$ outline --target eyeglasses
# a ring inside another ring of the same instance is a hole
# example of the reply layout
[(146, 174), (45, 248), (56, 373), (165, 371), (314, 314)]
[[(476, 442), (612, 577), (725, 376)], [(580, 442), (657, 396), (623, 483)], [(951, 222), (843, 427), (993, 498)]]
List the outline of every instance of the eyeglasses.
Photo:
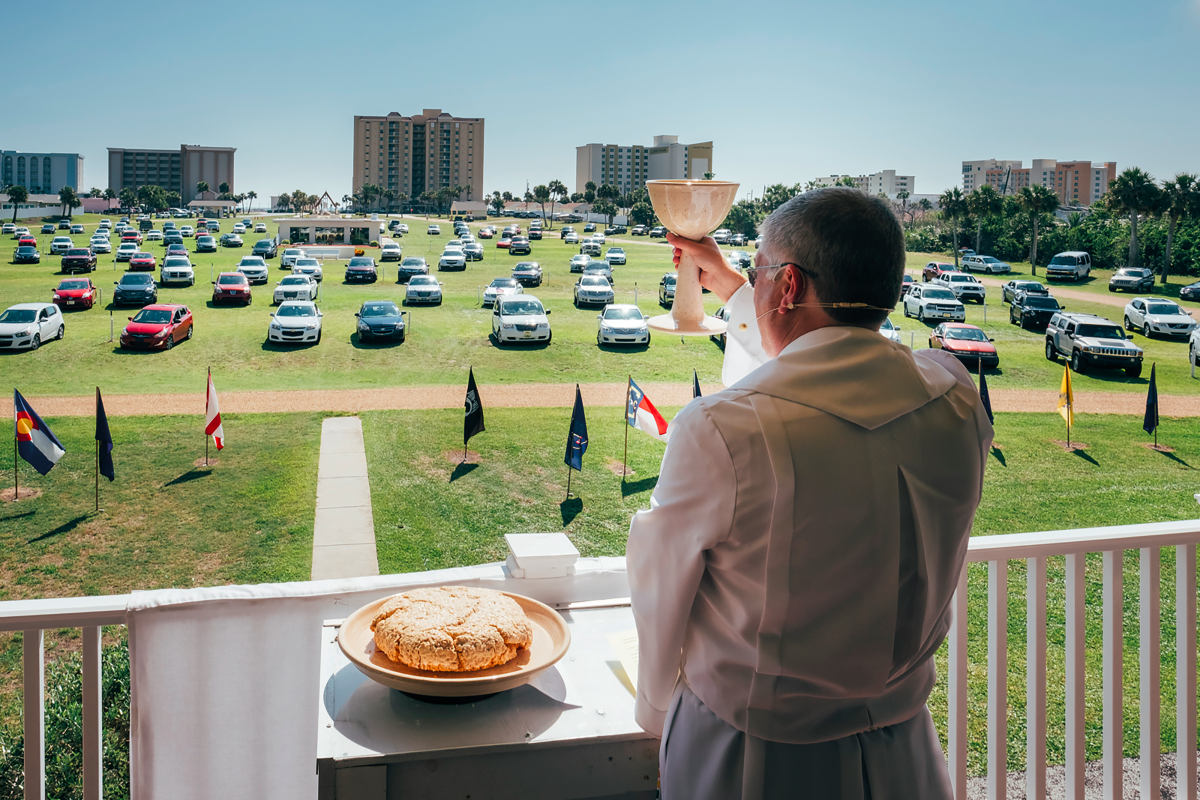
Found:
[(798, 265), (790, 262), (785, 262), (779, 264), (754, 267), (749, 267), (745, 269), (749, 283), (752, 288), (755, 286), (758, 272), (766, 270), (776, 270), (782, 267), (793, 266), (803, 271)]

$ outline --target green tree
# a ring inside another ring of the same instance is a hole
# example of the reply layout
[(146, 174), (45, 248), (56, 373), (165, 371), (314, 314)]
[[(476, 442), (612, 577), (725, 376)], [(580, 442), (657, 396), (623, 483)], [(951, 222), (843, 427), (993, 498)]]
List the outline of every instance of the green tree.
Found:
[(67, 185), (61, 188), (59, 192), (59, 197), (62, 208), (62, 214), (69, 217), (72, 215), (73, 209), (78, 207), (82, 204), (74, 187)]
[(111, 201), (118, 198), (118, 195), (116, 191), (110, 187), (109, 187), (104, 190), (103, 195), (105, 199), (109, 201), (109, 205), (111, 208)]
[(210, 188), (208, 182), (204, 181), (199, 181), (196, 185), (196, 193), (208, 192)]
[(6, 192), (13, 207), (13, 214), (12, 221), (15, 223), (17, 219), (17, 214), (19, 205), (28, 201), (29, 195), (28, 189), (21, 185), (13, 185), (6, 188)]
[(503, 211), (505, 202), (503, 195), (499, 191), (495, 191), (490, 197), (488, 202), (498, 216)]
[(967, 214), (967, 200), (958, 186), (943, 192), (939, 199), (939, 206), (943, 217), (949, 220), (952, 225), (954, 258), (956, 269), (959, 263), (958, 230), (958, 221)]
[(131, 208), (137, 204), (137, 193), (135, 189), (131, 187), (125, 187), (120, 191), (119, 196), (120, 206), (123, 208)]
[(1107, 199), (1108, 205), (1114, 210), (1128, 215), (1130, 222), (1130, 234), (1127, 266), (1132, 267), (1140, 266), (1140, 252), (1138, 248), (1137, 236), (1139, 215), (1152, 215), (1161, 208), (1162, 192), (1151, 176), (1140, 168), (1133, 167), (1125, 170), (1110, 184)]
[(103, 194), (101, 190), (93, 186), (89, 191), (87, 195), (88, 198), (97, 199), (102, 198)]
[(710, 181), (715, 178), (715, 172), (704, 172), (703, 175), (703, 180)]
[(1059, 205), (1058, 195), (1041, 185), (1023, 186), (1016, 194), (1016, 202), (1018, 207), (1027, 217), (1031, 227), (1031, 244), (1029, 254), (1032, 275), (1037, 276), (1037, 250), (1039, 231), (1039, 223), (1045, 216), (1056, 211)]
[(246, 193), (247, 200), (248, 198), (247, 210), (248, 212), (254, 201), (258, 196), (256, 192), (252, 190)]
[(1200, 185), (1195, 174), (1180, 173), (1172, 180), (1164, 183), (1162, 204), (1168, 223), (1167, 237), (1160, 282), (1166, 285), (1171, 266), (1172, 250), (1177, 226), (1180, 220), (1200, 217)]
[(219, 193), (226, 194), (230, 194), (230, 186), (228, 182), (221, 182), (218, 187)]
[(757, 233), (757, 226), (762, 218), (762, 212), (759, 204), (748, 200), (743, 200), (734, 204), (721, 227), (727, 228), (735, 233), (740, 233), (753, 238)]
[(656, 220), (652, 205), (647, 202), (638, 202), (632, 206), (630, 212), (631, 222), (636, 225), (653, 225)]
[(570, 202), (575, 203), (579, 203), (584, 202), (584, 194), (579, 192), (570, 194)]
[(760, 207), (764, 214), (769, 214), (792, 198), (797, 192), (781, 183), (777, 183), (766, 187), (761, 198), (758, 202)]
[(568, 189), (564, 183), (557, 179), (549, 183), (548, 188), (551, 194), (551, 214), (548, 221), (549, 225), (549, 230), (553, 228), (554, 207), (556, 202), (565, 202), (569, 195)]
[(181, 198), (178, 192), (171, 191), (166, 193), (165, 200), (167, 208), (179, 208), (181, 203)]
[(586, 192), (591, 192), (595, 194), (597, 186), (594, 182), (589, 180), (585, 184), (584, 188)]
[(607, 200), (601, 200), (593, 204), (592, 211), (604, 215), (607, 220), (606, 225), (611, 226), (613, 217), (618, 211), (617, 207), (611, 202)]
[(596, 195), (594, 190), (588, 190), (583, 193), (583, 202), (590, 204), (596, 200)]
[(975, 252), (981, 252), (981, 238), (984, 221), (1002, 215), (1004, 208), (1003, 199), (993, 186), (985, 184), (966, 196), (967, 208), (971, 215), (976, 218), (977, 227), (975, 241)]
[(535, 202), (538, 202), (541, 207), (541, 215), (544, 221), (546, 217), (545, 208), (545, 204), (551, 200), (552, 196), (550, 189), (547, 185), (536, 185), (533, 190), (533, 198)]
[(285, 192), (278, 196), (277, 203), (279, 208), (285, 210), (289, 208), (291, 203), (291, 198), (289, 194)]
[(857, 188), (857, 184), (851, 176), (846, 175), (839, 178), (834, 185), (852, 188)]

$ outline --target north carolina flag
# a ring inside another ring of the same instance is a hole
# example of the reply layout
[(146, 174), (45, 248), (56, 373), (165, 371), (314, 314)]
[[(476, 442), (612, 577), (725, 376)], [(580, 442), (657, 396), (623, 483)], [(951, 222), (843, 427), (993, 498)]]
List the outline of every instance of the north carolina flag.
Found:
[(628, 424), (662, 441), (667, 441), (669, 437), (669, 428), (668, 424), (637, 384), (630, 379), (629, 384), (626, 417)]
[(65, 453), (65, 449), (49, 428), (19, 393), (14, 388), (15, 433), (18, 454), (42, 475), (46, 475)]
[(206, 406), (206, 424), (205, 431), (206, 435), (212, 436), (218, 450), (223, 449), (223, 430), (216, 391), (209, 372), (208, 379)]

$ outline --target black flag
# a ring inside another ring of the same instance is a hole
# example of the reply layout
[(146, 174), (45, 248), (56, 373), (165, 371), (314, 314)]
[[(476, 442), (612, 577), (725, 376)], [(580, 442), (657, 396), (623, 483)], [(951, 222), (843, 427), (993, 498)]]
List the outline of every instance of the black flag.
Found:
[(985, 375), (981, 370), (980, 375), (979, 393), (981, 400), (987, 414), (990, 423), (994, 424), (994, 419), (990, 400), (990, 396)]
[(578, 384), (570, 426), (564, 462), (570, 467), (578, 471), (582, 470), (582, 458), (587, 449), (588, 441), (587, 427), (584, 415), (584, 409)]
[(112, 458), (113, 444), (99, 388), (97, 386), (96, 397), (95, 439), (99, 444), (99, 472), (112, 482), (115, 478), (115, 470)]
[(469, 374), (469, 379), (465, 401), (464, 434), (464, 447), (472, 436), (485, 431), (483, 412), (481, 402), (473, 375), (473, 367)]
[(1158, 426), (1159, 422), (1158, 405), (1158, 399), (1155, 370), (1156, 364), (1152, 364), (1152, 370), (1150, 378), (1143, 425), (1143, 429), (1149, 434), (1153, 434)]
[(694, 380), (693, 381), (693, 399), (702, 397), (700, 386), (698, 380), (698, 376), (694, 368), (693, 373)]

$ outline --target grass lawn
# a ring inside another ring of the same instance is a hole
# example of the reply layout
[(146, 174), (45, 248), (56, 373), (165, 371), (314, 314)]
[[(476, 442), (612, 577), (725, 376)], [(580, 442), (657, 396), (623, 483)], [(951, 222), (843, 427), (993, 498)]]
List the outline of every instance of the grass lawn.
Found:
[[(606, 467), (620, 464), (625, 431), (619, 409), (589, 411), (589, 447), (583, 472), (573, 475), (571, 491), (579, 497), (564, 503), (566, 470), (562, 460), (571, 409), (486, 409), (488, 431), (470, 441), (479, 465), (457, 466), (462, 420), (461, 411), (377, 411), (362, 414), (371, 479), (379, 563), (382, 572), (402, 572), (498, 561), (506, 556), (503, 533), (565, 530), (584, 556), (623, 554), (631, 514), (648, 505), (665, 446), (633, 430), (629, 437), (629, 464), (635, 472), (622, 487), (619, 475)], [(1160, 439), (1177, 450), (1167, 455), (1146, 449), (1138, 421), (1128, 417), (1079, 414), (1074, 436), (1090, 445), (1085, 452), (1068, 454), (1050, 440), (1062, 438), (1062, 419), (1055, 414), (1001, 414), (997, 420), (997, 450), (990, 461), (974, 533), (980, 535), (1195, 518), (1200, 459), (1200, 421), (1165, 420)], [(980, 775), (986, 762), (986, 564), (971, 569), (970, 672), (971, 770)], [(1024, 767), (1025, 563), (1011, 562), (1009, 584), (1009, 767)], [(1064, 761), (1063, 558), (1050, 563), (1048, 602), (1049, 751), (1051, 763)], [(1088, 758), (1100, 757), (1101, 733), (1100, 681), (1101, 555), (1088, 562)], [(1136, 552), (1125, 559), (1125, 754), (1138, 753), (1137, 691), (1138, 604)], [(1174, 749), (1174, 605), (1173, 550), (1162, 552), (1163, 749)], [(943, 731), (946, 711), (945, 646), (938, 658), (942, 679), (929, 703)], [(669, 419), (677, 410), (662, 409)]]
[[(135, 308), (67, 312), (66, 338), (34, 352), (0, 352), (0, 392), (17, 387), (27, 396), (89, 394), (98, 381), (107, 394), (197, 392), (210, 365), (222, 391), (381, 387), (462, 383), (472, 364), (481, 383), (556, 382), (623, 382), (630, 373), (640, 380), (688, 381), (694, 367), (703, 382), (719, 382), (722, 352), (708, 339), (656, 336), (648, 347), (600, 350), (595, 343), (597, 309), (574, 309), (571, 290), (578, 276), (569, 274), (568, 261), (578, 247), (564, 245), (554, 230), (532, 247), (547, 276), (543, 286), (530, 290), (552, 310), (553, 345), (497, 349), (490, 340), (490, 311), (477, 302), (478, 291), (495, 277), (506, 276), (521, 257), (513, 257), (484, 239), (485, 260), (471, 263), (465, 272), (439, 273), (447, 298), (440, 308), (413, 307), (411, 333), (404, 345), (359, 343), (353, 314), (367, 298), (402, 300), (404, 286), (395, 283), (395, 262), (382, 265), (384, 278), (375, 285), (342, 285), (343, 262), (328, 262), (319, 304), (324, 312), (324, 340), (317, 346), (284, 347), (265, 344), (271, 293), (282, 273), (273, 259), (269, 285), (254, 288), (255, 302), (249, 307), (211, 307), (208, 273), (231, 269), (258, 239), (275, 234), (275, 226), (268, 221), (269, 234), (245, 235), (246, 246), (193, 257), (199, 280), (193, 288), (162, 288), (160, 301), (188, 303), (196, 315), (196, 337), (168, 353), (125, 352), (109, 341), (109, 310), (117, 333)], [(968, 304), (968, 321), (986, 328), (1001, 350), (1001, 367), (989, 376), (992, 388), (1058, 388), (1062, 367), (1045, 361), (1041, 335), (1010, 326), (997, 289), (991, 289), (987, 309)], [(671, 270), (669, 247), (645, 237), (613, 237), (610, 242), (626, 248), (629, 265), (614, 269), (619, 301), (632, 303), (636, 284), (640, 308), (648, 315), (663, 313), (657, 302), (657, 286), (663, 274)], [(21, 301), (47, 300), (60, 277), (56, 258), (46, 257), (41, 265), (11, 265), (15, 239), (0, 237), (0, 309)], [(1138, 339), (1150, 361), (1157, 361), (1160, 390), (1167, 394), (1192, 392), (1185, 343)], [(406, 255), (422, 255), (435, 262), (453, 229), (443, 221), (441, 236), (426, 236), (424, 218), (407, 218), (411, 233), (400, 240)], [(1076, 378), (1075, 390), (1144, 391), (1148, 374), (1133, 380), (1118, 372), (1098, 370)], [(898, 311), (891, 317), (914, 347), (926, 346), (931, 326), (904, 319)], [(103, 255), (93, 279), (108, 291), (124, 268)], [(1069, 309), (1114, 316), (1111, 306), (1067, 301)], [(99, 215), (82, 215), (87, 233), (72, 238), (84, 245), (99, 223)], [(944, 256), (910, 253), (910, 269)], [(708, 294), (705, 306), (715, 312), (721, 301)], [(162, 246), (151, 242), (144, 248), (161, 257)], [(39, 236), (40, 246), (48, 250), (48, 236)], [(223, 220), (222, 231), (231, 230), (232, 220)], [(25, 222), (36, 234), (41, 223)]]

